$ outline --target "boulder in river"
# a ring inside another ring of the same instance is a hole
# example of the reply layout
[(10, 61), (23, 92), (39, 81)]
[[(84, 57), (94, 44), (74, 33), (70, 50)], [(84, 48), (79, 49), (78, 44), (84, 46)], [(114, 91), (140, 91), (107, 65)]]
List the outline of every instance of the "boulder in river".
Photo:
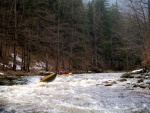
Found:
[(145, 113), (144, 109), (136, 108), (137, 109), (133, 109), (132, 112), (133, 113)]
[(139, 83), (138, 82), (138, 86), (141, 88), (148, 88), (149, 86), (149, 85), (143, 82)]
[(114, 84), (110, 83), (105, 83), (104, 86), (112, 86)]
[[(145, 76), (145, 71), (146, 73), (145, 69), (138, 69), (140, 70), (136, 70), (129, 72), (125, 73), (119, 78), (144, 78)], [(149, 73), (148, 75), (150, 75)]]
[(144, 82), (139, 82), (141, 83), (134, 83), (133, 86), (134, 87), (146, 88), (150, 88), (150, 85)]
[(137, 83), (139, 83), (143, 82), (143, 79), (139, 79), (138, 81), (137, 79)]
[(144, 75), (146, 76), (150, 76), (150, 72), (149, 72)]
[(134, 74), (134, 76), (133, 74), (134, 78), (144, 78), (145, 76), (146, 75), (138, 74)]
[(134, 74), (145, 73), (146, 71), (146, 69), (137, 69), (139, 70), (134, 70), (130, 73)]
[(150, 84), (150, 80), (144, 80), (144, 83), (149, 84)]
[(105, 86), (112, 86), (113, 84), (117, 84), (116, 81), (112, 81), (110, 80), (108, 81), (104, 81), (103, 84)]
[(128, 80), (125, 78), (119, 78), (118, 81), (123, 82)]
[(150, 79), (150, 76), (145, 76), (145, 79)]
[(125, 73), (119, 78), (133, 78), (135, 77), (131, 74), (133, 73), (128, 72), (126, 73)]

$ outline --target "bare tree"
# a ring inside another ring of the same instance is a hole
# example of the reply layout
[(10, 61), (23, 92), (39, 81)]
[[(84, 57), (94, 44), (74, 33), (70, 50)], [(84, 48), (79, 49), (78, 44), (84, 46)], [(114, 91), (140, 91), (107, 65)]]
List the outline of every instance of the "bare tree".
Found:
[(14, 35), (14, 41), (13, 39), (14, 43), (14, 51), (13, 64), (13, 70), (17, 71), (16, 70), (16, 46), (17, 32), (17, 15), (16, 4), (16, 0), (14, 0), (14, 24), (15, 28)]

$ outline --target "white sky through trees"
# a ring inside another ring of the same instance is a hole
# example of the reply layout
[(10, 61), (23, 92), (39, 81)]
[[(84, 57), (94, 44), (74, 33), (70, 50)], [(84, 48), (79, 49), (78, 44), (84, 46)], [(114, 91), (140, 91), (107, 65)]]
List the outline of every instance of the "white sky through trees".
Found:
[[(111, 4), (116, 2), (116, 0), (109, 0), (110, 5)], [(87, 3), (92, 0), (82, 0), (86, 3)]]

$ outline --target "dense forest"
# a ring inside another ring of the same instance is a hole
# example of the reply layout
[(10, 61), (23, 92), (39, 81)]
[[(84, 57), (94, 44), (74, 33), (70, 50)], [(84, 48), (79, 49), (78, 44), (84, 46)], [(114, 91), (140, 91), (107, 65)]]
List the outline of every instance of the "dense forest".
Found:
[(59, 69), (78, 70), (120, 70), (128, 70), (139, 67), (150, 67), (150, 0), (120, 0), (114, 4), (110, 5), (108, 0), (92, 0), (87, 3), (81, 0), (0, 0), (0, 62), (1, 70), (8, 70), (9, 62), (12, 61), (12, 70), (16, 70), (16, 66), (18, 65), (18, 61), (16, 59), (18, 55), (21, 57), (21, 70), (30, 71), (30, 67), (37, 61), (41, 61), (45, 62), (45, 70), (55, 70)]

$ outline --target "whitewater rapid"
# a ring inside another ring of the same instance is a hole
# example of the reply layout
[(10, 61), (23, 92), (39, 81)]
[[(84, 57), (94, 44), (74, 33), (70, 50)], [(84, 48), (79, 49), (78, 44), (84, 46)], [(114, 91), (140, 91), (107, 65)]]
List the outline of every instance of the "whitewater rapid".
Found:
[[(150, 113), (150, 90), (148, 89), (134, 88), (136, 89), (128, 89), (126, 85), (130, 85), (130, 80), (125, 82), (121, 82), (117, 81), (122, 73), (103, 73), (99, 74), (78, 74), (67, 76), (63, 75), (55, 77), (57, 78), (53, 82), (47, 83), (39, 83), (40, 76), (26, 76), (25, 78), (28, 84), (20, 85), (4, 86), (0, 86), (0, 113)], [(116, 81), (116, 84), (109, 86), (104, 86), (102, 83), (106, 81)]]

